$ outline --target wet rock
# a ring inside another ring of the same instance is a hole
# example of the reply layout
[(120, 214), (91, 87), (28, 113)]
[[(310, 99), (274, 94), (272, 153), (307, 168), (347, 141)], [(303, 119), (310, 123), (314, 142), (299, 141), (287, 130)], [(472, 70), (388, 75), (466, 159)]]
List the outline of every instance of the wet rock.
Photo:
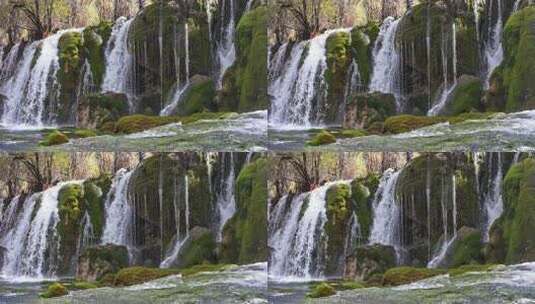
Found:
[(76, 126), (79, 128), (92, 129), (99, 128), (106, 123), (115, 121), (120, 117), (128, 114), (128, 100), (126, 94), (115, 93), (107, 92), (109, 93), (95, 94), (81, 97), (78, 105)]
[(79, 258), (76, 275), (76, 280), (89, 281), (91, 282), (100, 280), (107, 274), (115, 273), (122, 268), (128, 267), (128, 252), (126, 247), (112, 244), (108, 244), (104, 245), (100, 245), (86, 248)]
[(393, 247), (377, 244), (372, 245), (358, 246), (354, 254), (346, 258), (344, 278), (351, 280), (361, 280), (366, 281), (376, 274), (381, 274), (387, 271), (388, 269), (396, 266), (396, 253)]
[(375, 123), (382, 122), (391, 115), (395, 115), (396, 111), (395, 97), (391, 94), (373, 93), (359, 93), (346, 104), (346, 108), (343, 123), (343, 128), (356, 128), (367, 129)]

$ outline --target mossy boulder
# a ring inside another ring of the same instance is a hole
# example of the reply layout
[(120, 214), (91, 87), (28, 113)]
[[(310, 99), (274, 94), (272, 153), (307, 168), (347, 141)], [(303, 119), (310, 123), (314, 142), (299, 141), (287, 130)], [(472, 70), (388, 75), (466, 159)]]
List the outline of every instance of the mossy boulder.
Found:
[(373, 68), (372, 55), (374, 43), (379, 33), (379, 28), (377, 24), (373, 23), (370, 23), (363, 27), (356, 27), (351, 30), (351, 49), (352, 57), (358, 64), (359, 74), (361, 78), (361, 84), (365, 87), (367, 87), (371, 79)]
[(535, 7), (529, 6), (514, 14), (509, 18), (504, 28), (503, 38), (504, 52), (504, 60), (502, 64), (503, 70), (503, 84), (507, 93), (507, 98), (505, 106), (505, 110), (509, 112), (534, 109), (535, 107), (535, 87), (534, 83), (535, 75), (535, 29), (533, 25), (535, 21)]
[(220, 106), (219, 110), (241, 112), (267, 109), (269, 104), (267, 92), (267, 61), (260, 58), (267, 58), (267, 24), (269, 15), (268, 8), (262, 5), (245, 13), (240, 19), (236, 28), (236, 60), (233, 66), (229, 68), (224, 76), (221, 91), (219, 96), (220, 100)]
[[(480, 264), (484, 263), (482, 237), (480, 231), (474, 228), (464, 226), (456, 232), (456, 237), (452, 240), (445, 240), (451, 242), (448, 249), (441, 262), (437, 266), (437, 268), (454, 268), (470, 264)], [(441, 245), (444, 240), (442, 237), (439, 242)]]
[(114, 286), (127, 286), (139, 284), (160, 278), (172, 275), (178, 274), (180, 272), (175, 269), (166, 269), (143, 267), (138, 266), (134, 267), (130, 267), (119, 270), (115, 277)]
[(236, 180), (235, 192), (236, 198), (236, 213), (226, 224), (223, 231), (223, 238), (220, 251), (220, 260), (225, 263), (245, 264), (266, 261), (268, 257), (267, 236), (267, 212), (267, 190), (265, 182), (269, 166), (267, 158), (259, 158), (243, 167)]
[(441, 111), (440, 115), (458, 115), (462, 113), (474, 111), (479, 111), (483, 110), (481, 102), (483, 90), (482, 82), (478, 77), (467, 75), (462, 75), (458, 80), (455, 87), (448, 98), (445, 108)]
[(72, 117), (74, 101), (76, 100), (77, 94), (78, 82), (80, 78), (80, 71), (83, 64), (82, 43), (82, 36), (80, 32), (65, 32), (60, 38), (58, 44), (59, 70), (57, 75), (57, 79), (61, 89), (59, 92), (57, 108), (57, 121), (61, 123), (69, 122), (73, 122), (73, 117)]
[(167, 124), (179, 122), (179, 118), (174, 116), (151, 116), (139, 114), (134, 115), (126, 116), (120, 118), (117, 122), (115, 128), (116, 133), (129, 134), (139, 132), (160, 126), (166, 125)]
[(201, 227), (194, 227), (190, 232), (190, 238), (187, 244), (184, 244), (179, 256), (177, 266), (181, 268), (190, 267), (196, 265), (216, 262), (216, 244), (214, 235), (210, 231), (209, 229)]
[(84, 196), (84, 204), (92, 225), (95, 238), (100, 239), (104, 228), (105, 218), (105, 203), (107, 195), (111, 187), (112, 180), (110, 174), (104, 174), (96, 178), (91, 178), (83, 182)]
[(60, 237), (60, 258), (62, 262), (59, 265), (58, 273), (69, 273), (73, 261), (71, 261), (72, 257), (76, 255), (76, 251), (78, 243), (78, 239), (81, 233), (81, 221), (86, 207), (85, 207), (83, 198), (84, 194), (82, 185), (77, 183), (65, 184), (59, 191), (58, 196), (58, 212), (60, 221), (56, 227)]
[(480, 265), (476, 264), (472, 264), (470, 265), (463, 265), (457, 268), (451, 269), (448, 270), (448, 274), (451, 276), (459, 276), (469, 272), (486, 272), (494, 270), (499, 267), (499, 265), (493, 264), (484, 264)]
[(87, 59), (90, 69), (93, 83), (97, 89), (101, 87), (106, 68), (105, 55), (105, 49), (112, 30), (112, 23), (107, 21), (103, 21), (96, 25), (87, 27), (82, 31), (83, 45), (82, 51), (83, 53), (83, 57)]
[(107, 92), (109, 93), (96, 93), (82, 96), (79, 101), (76, 124), (78, 128), (95, 129), (101, 128), (106, 122), (112, 122), (129, 113), (129, 106), (127, 96), (124, 94)]
[(43, 140), (39, 142), (39, 145), (44, 146), (49, 146), (60, 145), (69, 142), (69, 139), (67, 135), (66, 135), (62, 132), (58, 130), (55, 130), (47, 134)]
[(501, 217), (494, 222), (490, 232), (490, 254), (494, 256), (493, 262), (512, 264), (526, 262), (535, 260), (535, 238), (532, 232), (535, 228), (535, 224), (532, 219), (535, 215), (535, 160), (532, 158), (528, 158), (511, 167), (505, 176), (503, 186), (504, 211)]
[(346, 270), (343, 278), (350, 279), (354, 279), (366, 281), (376, 274), (383, 274), (389, 269), (395, 267), (397, 259), (395, 250), (392, 246), (388, 246), (377, 244), (367, 245), (357, 247), (354, 253), (347, 258), (345, 266)]
[(175, 114), (182, 116), (187, 116), (197, 112), (210, 111), (216, 111), (215, 96), (215, 87), (213, 81), (209, 77), (198, 75), (196, 75), (191, 78), (189, 86), (183, 94), (183, 98), (179, 103)]
[(383, 277), (383, 286), (395, 286), (407, 284), (446, 273), (446, 270), (438, 269), (422, 268), (408, 267), (400, 267), (392, 268), (386, 271)]
[(331, 296), (335, 294), (336, 294), (336, 292), (335, 288), (328, 283), (323, 282), (315, 286), (310, 293), (307, 294), (307, 297), (312, 298), (318, 298)]
[(47, 288), (46, 292), (40, 295), (43, 298), (50, 298), (63, 296), (68, 294), (68, 290), (67, 289), (63, 284), (59, 283), (54, 283), (50, 285)]
[(326, 122), (334, 122), (340, 119), (338, 116), (344, 100), (347, 72), (352, 60), (350, 52), (350, 32), (340, 31), (329, 35), (326, 41), (326, 49), (327, 69), (325, 73), (325, 79), (327, 86), (327, 100), (325, 106), (325, 110)]
[(99, 245), (86, 248), (79, 257), (77, 266), (76, 279), (89, 282), (94, 282), (102, 280), (106, 275), (113, 274), (119, 271), (120, 269), (128, 267), (129, 263), (128, 251), (126, 247), (112, 244), (108, 244), (104, 245)]
[(324, 225), (325, 236), (327, 241), (324, 273), (328, 276), (341, 274), (343, 269), (343, 265), (345, 257), (343, 256), (345, 247), (345, 243), (350, 225), (349, 222), (354, 210), (354, 206), (351, 200), (351, 187), (347, 184), (335, 184), (330, 186), (326, 193), (326, 221)]
[(371, 230), (373, 218), (373, 198), (379, 184), (379, 177), (373, 173), (364, 178), (357, 178), (351, 182), (351, 196), (352, 200), (355, 205), (355, 211), (356, 211), (360, 229), (361, 243), (367, 243)]
[(344, 128), (359, 128), (368, 129), (375, 123), (384, 121), (389, 117), (396, 114), (396, 102), (394, 96), (390, 94), (384, 94), (375, 92), (373, 93), (360, 93), (352, 97), (346, 105), (344, 116), (343, 125)]
[(385, 133), (396, 134), (408, 132), (417, 129), (424, 127), (433, 125), (447, 121), (447, 118), (443, 117), (436, 117), (422, 116), (408, 115), (400, 115), (394, 116), (387, 118), (384, 124), (384, 129)]
[(310, 146), (317, 146), (329, 144), (337, 142), (336, 141), (336, 137), (328, 131), (327, 130), (323, 130), (318, 133), (309, 141), (308, 140), (306, 144)]

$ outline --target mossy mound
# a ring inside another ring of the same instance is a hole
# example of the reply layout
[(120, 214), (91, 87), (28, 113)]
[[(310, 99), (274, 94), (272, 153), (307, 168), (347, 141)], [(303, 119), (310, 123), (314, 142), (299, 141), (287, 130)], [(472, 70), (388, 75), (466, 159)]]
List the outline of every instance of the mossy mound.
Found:
[(206, 272), (218, 272), (226, 270), (231, 268), (235, 266), (236, 265), (230, 264), (202, 264), (198, 265), (195, 265), (189, 268), (185, 269), (181, 269), (180, 272), (184, 277), (196, 275), (196, 274)]
[(364, 178), (357, 178), (351, 182), (351, 191), (352, 199), (355, 205), (355, 208), (358, 218), (362, 240), (362, 242), (366, 243), (370, 234), (371, 227), (373, 219), (373, 197), (378, 187), (379, 179), (377, 175), (372, 174)]
[(39, 142), (39, 145), (44, 146), (50, 146), (63, 144), (69, 142), (69, 139), (67, 135), (58, 130), (55, 130), (47, 134), (43, 140)]
[(395, 286), (407, 284), (428, 278), (447, 273), (447, 270), (437, 269), (424, 268), (404, 267), (398, 267), (387, 270), (383, 277), (383, 286)]
[(90, 282), (81, 281), (77, 281), (72, 284), (72, 289), (81, 290), (94, 289), (99, 287), (98, 285)]
[(142, 283), (164, 277), (180, 273), (180, 271), (175, 269), (165, 269), (155, 268), (141, 267), (138, 266), (134, 267), (130, 267), (119, 270), (115, 277), (114, 286), (127, 286), (134, 285)]
[(308, 141), (307, 142), (306, 144), (310, 146), (317, 146), (329, 144), (337, 142), (336, 141), (336, 137), (328, 131), (324, 130), (323, 129), (320, 133), (316, 134), (312, 140)]
[(484, 259), (482, 253), (481, 232), (477, 231), (471, 231), (461, 239), (455, 243), (452, 250), (453, 252), (452, 261), (449, 267), (458, 267), (462, 265), (475, 264), (483, 263)]
[(363, 86), (367, 87), (371, 78), (371, 74), (373, 69), (372, 54), (374, 44), (379, 32), (379, 26), (373, 22), (363, 27), (356, 27), (351, 30), (351, 48), (352, 56), (358, 64), (359, 73)]
[(105, 202), (107, 194), (111, 187), (112, 180), (110, 174), (104, 174), (97, 178), (92, 178), (87, 180), (83, 183), (85, 206), (90, 218), (94, 234), (97, 238), (101, 237), (104, 228), (105, 216)]
[(451, 276), (457, 276), (462, 275), (466, 273), (473, 272), (486, 272), (491, 271), (499, 267), (499, 265), (493, 264), (486, 264), (482, 265), (464, 265), (457, 268), (451, 269), (448, 270), (448, 274)]
[(224, 76), (220, 95), (221, 105), (220, 110), (242, 112), (267, 109), (269, 103), (267, 92), (267, 61), (259, 58), (267, 58), (267, 25), (269, 13), (266, 6), (260, 6), (247, 12), (242, 16), (236, 27), (236, 60), (233, 66), (227, 70)]
[(74, 131), (74, 136), (78, 138), (86, 138), (93, 137), (97, 136), (97, 133), (95, 131), (87, 129), (78, 129)]
[(331, 296), (337, 293), (336, 292), (335, 288), (328, 283), (321, 283), (317, 285), (316, 285), (311, 292), (307, 294), (307, 297), (312, 298), (318, 298), (330, 296)]
[(67, 32), (60, 37), (58, 44), (59, 69), (57, 77), (59, 83), (61, 87), (59, 94), (59, 99), (57, 111), (58, 119), (59, 122), (72, 122), (72, 107), (76, 98), (79, 76), (81, 68), (83, 64), (82, 45), (82, 35), (78, 32)]
[(180, 267), (190, 267), (196, 265), (216, 262), (216, 258), (215, 254), (216, 250), (216, 243), (213, 235), (209, 231), (191, 242), (180, 256)]
[(534, 83), (535, 75), (535, 29), (533, 25), (535, 21), (535, 7), (529, 6), (512, 15), (508, 20), (505, 26), (503, 35), (504, 55), (504, 60), (502, 64), (503, 72), (503, 84), (507, 93), (507, 98), (505, 108), (506, 112), (511, 112), (531, 109), (535, 109), (535, 87)]
[[(504, 247), (503, 256), (499, 256), (494, 262), (511, 264), (531, 261), (535, 260), (535, 236), (533, 232), (535, 228), (535, 223), (533, 219), (535, 216), (535, 160), (532, 158), (528, 158), (511, 167), (505, 176), (503, 185), (504, 211), (502, 215), (493, 225), (490, 232), (491, 244), (497, 251)], [(500, 237), (494, 235), (499, 233)]]
[(357, 247), (354, 253), (351, 257), (351, 259), (346, 259), (346, 267), (349, 268), (354, 269), (353, 273), (346, 273), (346, 277), (367, 281), (376, 275), (385, 273), (387, 270), (396, 266), (396, 254), (395, 250), (392, 246), (388, 246), (377, 244), (367, 245)]
[(333, 122), (337, 120), (340, 109), (344, 100), (345, 88), (348, 70), (352, 60), (350, 52), (350, 33), (343, 31), (330, 34), (326, 41), (326, 50), (327, 68), (325, 72), (325, 81), (327, 85), (327, 100), (324, 106), (326, 119), (327, 122)]
[[(111, 245), (113, 244), (107, 244), (105, 245), (99, 245), (86, 248), (79, 257), (76, 272), (76, 279), (81, 281), (90, 282), (95, 282), (103, 280), (107, 276), (115, 273), (123, 268), (128, 267), (129, 261), (128, 252), (125, 246)], [(112, 281), (114, 279), (107, 278)]]
[(446, 122), (448, 118), (442, 117), (430, 117), (426, 116), (404, 115), (396, 115), (398, 116), (393, 116), (386, 119), (384, 125), (384, 129), (386, 133), (395, 134), (403, 133), (407, 132), (424, 127), (429, 126), (440, 123)]
[(446, 115), (458, 115), (463, 113), (482, 110), (481, 100), (483, 91), (482, 82), (479, 78), (473, 76), (463, 75), (458, 79), (458, 83), (451, 95), (451, 101), (448, 102), (444, 110), (441, 114)]
[(93, 83), (96, 87), (100, 87), (102, 83), (106, 69), (105, 54), (105, 47), (112, 31), (112, 22), (102, 21), (98, 25), (86, 27), (82, 32), (83, 44), (83, 54), (90, 66)]
[(382, 122), (389, 117), (396, 114), (396, 100), (392, 94), (385, 94), (374, 92), (372, 93), (360, 93), (352, 97), (346, 105), (346, 110), (344, 116), (343, 126), (347, 128), (360, 128), (367, 129), (371, 131), (374, 129), (374, 125)]
[(335, 136), (338, 138), (353, 138), (367, 136), (368, 134), (368, 132), (364, 130), (360, 129), (345, 129), (335, 133)]
[(68, 290), (67, 289), (63, 284), (59, 283), (54, 283), (50, 285), (49, 285), (46, 292), (40, 295), (43, 298), (50, 298), (63, 296), (68, 294)]
[(129, 113), (129, 108), (127, 96), (125, 94), (115, 93), (97, 93), (83, 96), (80, 99), (78, 107), (77, 120), (77, 127), (91, 129), (101, 129), (103, 125), (108, 122), (112, 122)]
[(245, 264), (259, 262), (267, 260), (268, 256), (267, 237), (267, 213), (266, 215), (268, 197), (265, 182), (269, 166), (267, 158), (259, 158), (254, 161), (244, 166), (236, 179), (235, 193), (236, 197), (236, 213), (227, 223), (224, 228), (221, 249), (221, 261), (225, 263), (230, 263)]
[(115, 125), (117, 133), (129, 134), (139, 132), (167, 124), (179, 122), (179, 118), (170, 116), (150, 116), (139, 114), (134, 115), (126, 116), (120, 118)]
[(78, 184), (67, 184), (60, 189), (58, 195), (58, 212), (60, 220), (57, 228), (60, 238), (60, 257), (62, 258), (62, 262), (59, 266), (59, 273), (67, 273), (72, 264), (71, 261), (72, 257), (76, 255), (77, 244), (80, 233), (80, 227), (81, 221), (85, 207), (83, 198), (84, 194), (82, 185)]
[(184, 97), (181, 101), (179, 105), (177, 110), (177, 114), (181, 116), (187, 116), (198, 112), (211, 111), (216, 111), (216, 106), (214, 101), (215, 95), (215, 87), (213, 81), (207, 77), (195, 76), (191, 79), (192, 83), (185, 93)]

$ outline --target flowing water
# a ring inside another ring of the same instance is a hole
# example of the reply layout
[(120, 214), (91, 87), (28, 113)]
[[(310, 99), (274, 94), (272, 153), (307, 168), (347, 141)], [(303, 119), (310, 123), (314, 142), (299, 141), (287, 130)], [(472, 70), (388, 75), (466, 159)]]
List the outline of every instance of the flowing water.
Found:
[(217, 241), (221, 243), (223, 228), (227, 221), (233, 216), (236, 211), (236, 205), (234, 188), (236, 175), (235, 170), (235, 162), (233, 153), (222, 155), (220, 165), (220, 187), (219, 191), (216, 195), (216, 205), (218, 218), (217, 233)]
[(373, 51), (373, 70), (369, 90), (372, 92), (381, 92), (387, 94), (393, 94), (395, 97), (398, 110), (402, 107), (401, 103), (402, 95), (400, 82), (400, 78), (402, 71), (400, 54), (397, 49), (395, 41), (397, 30), (401, 19), (396, 20), (392, 17), (387, 17), (382, 24)]
[[(485, 76), (485, 88), (488, 88), (491, 75), (495, 68), (500, 65), (504, 58), (504, 54), (502, 41), (503, 27), (503, 11), (502, 0), (489, 0), (490, 4), (487, 10), (487, 20), (489, 20), (487, 29), (488, 38), (484, 45), (484, 50), (483, 52), (486, 63)], [(491, 24), (493, 13), (493, 9), (497, 9), (497, 17), (493, 25)]]
[(489, 232), (492, 225), (495, 220), (500, 217), (503, 211), (504, 204), (503, 206), (502, 186), (503, 178), (502, 157), (501, 153), (494, 153), (494, 155), (489, 153), (488, 166), (488, 179), (487, 183), (488, 187), (488, 191), (483, 196), (483, 212), (485, 219), (483, 234), (483, 241), (489, 241)]
[(126, 169), (120, 169), (116, 174), (113, 180), (111, 189), (107, 196), (105, 204), (105, 223), (101, 243), (105, 244), (109, 243), (119, 245), (125, 245), (128, 249), (132, 244), (132, 221), (133, 211), (128, 199), (128, 187), (133, 171), (127, 172)]
[(219, 40), (215, 42), (215, 51), (218, 65), (217, 72), (217, 88), (221, 88), (224, 75), (226, 71), (234, 62), (236, 58), (236, 51), (234, 42), (235, 38), (236, 17), (236, 0), (221, 0), (219, 8), (220, 10), (220, 26), (218, 30), (219, 32)]
[(127, 95), (129, 102), (130, 109), (133, 110), (132, 97), (132, 86), (131, 79), (133, 71), (132, 70), (133, 57), (128, 46), (128, 35), (133, 19), (128, 20), (124, 17), (120, 17), (113, 26), (111, 35), (107, 43), (105, 51), (106, 65), (106, 69), (103, 82), (101, 88), (103, 92), (109, 92), (122, 93)]

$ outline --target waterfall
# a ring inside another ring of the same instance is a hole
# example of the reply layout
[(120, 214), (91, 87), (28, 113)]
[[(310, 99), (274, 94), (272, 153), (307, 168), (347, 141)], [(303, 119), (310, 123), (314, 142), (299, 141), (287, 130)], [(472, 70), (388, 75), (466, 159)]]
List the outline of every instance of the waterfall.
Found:
[(354, 58), (348, 70), (346, 78), (346, 83), (344, 95), (344, 101), (342, 105), (341, 112), (342, 116), (345, 111), (345, 107), (359, 90), (361, 86), (361, 78), (359, 70), (358, 64)]
[(400, 213), (400, 209), (396, 201), (396, 184), (401, 171), (396, 172), (392, 169), (386, 170), (381, 178), (378, 188), (373, 201), (373, 223), (370, 235), (370, 244), (380, 244), (392, 246), (396, 249), (396, 252), (398, 252), (400, 244), (398, 232)]
[(332, 34), (339, 32), (349, 32), (351, 29), (336, 29), (330, 30), (307, 41), (303, 41), (293, 45), (290, 55), (284, 64), (280, 64), (281, 59), (286, 51), (288, 46), (284, 45), (280, 47), (274, 57), (278, 64), (273, 63), (271, 67), (282, 69), (278, 71), (272, 70), (270, 72), (274, 78), (270, 83), (268, 90), (272, 98), (269, 121), (274, 127), (283, 128), (309, 128), (319, 124), (318, 114), (313, 112), (325, 97), (327, 90), (324, 75), (327, 68), (326, 55), (326, 40)]
[(254, 0), (248, 0), (246, 4), (246, 11), (252, 10), (251, 9), (254, 2)]
[(0, 90), (7, 98), (2, 119), (2, 123), (9, 126), (39, 128), (54, 122), (50, 114), (46, 112), (47, 104), (52, 102), (48, 100), (53, 94), (52, 90), (57, 90), (56, 75), (59, 68), (58, 44), (62, 35), (68, 32), (80, 32), (82, 29), (72, 29), (68, 30), (62, 30), (42, 40), (34, 42), (25, 48), (23, 57), (12, 77), (6, 81)]
[(432, 98), (431, 93), (431, 67), (432, 69), (431, 62), (431, 30), (432, 32), (431, 23), (431, 17), (430, 12), (431, 2), (428, 2), (427, 6), (426, 7), (426, 46), (427, 68), (427, 75), (428, 105), (428, 109), (431, 109), (431, 102)]
[(513, 7), (513, 12), (517, 12), (519, 9), (520, 4), (522, 0), (516, 0)]
[(432, 257), (431, 256), (431, 215), (430, 217), (431, 211), (431, 160), (429, 155), (428, 154), (426, 161), (426, 200), (427, 230), (427, 238), (428, 258)]
[(224, 75), (226, 71), (234, 62), (236, 58), (236, 52), (234, 42), (235, 38), (236, 12), (235, 0), (220, 0), (220, 16), (219, 41), (216, 42), (215, 47), (215, 51), (218, 65), (217, 78), (217, 89), (221, 88)]
[[(483, 196), (483, 205), (486, 222), (484, 223), (483, 240), (488, 243), (489, 238), (489, 232), (492, 225), (495, 220), (500, 217), (503, 211), (502, 183), (503, 179), (502, 164), (502, 157), (501, 153), (496, 153), (496, 163), (492, 154), (489, 154), (488, 159), (488, 187), (487, 191)], [(492, 174), (495, 172), (494, 177)]]
[[(81, 181), (73, 181), (69, 182), (62, 182), (40, 193), (32, 195), (24, 204), (23, 212), (17, 220), (17, 224), (15, 228), (7, 234), (3, 242), (7, 250), (7, 262), (1, 272), (5, 275), (41, 279), (55, 276), (55, 271), (57, 254), (59, 243), (56, 227), (59, 221), (58, 198), (59, 191), (63, 186), (71, 184), (81, 184)], [(35, 206), (39, 209), (34, 210)]]
[[(488, 36), (487, 40), (484, 44), (484, 55), (486, 62), (486, 67), (484, 77), (485, 83), (485, 89), (488, 89), (489, 85), (490, 78), (495, 68), (500, 65), (504, 58), (504, 54), (502, 42), (503, 22), (502, 4), (502, 0), (488, 0), (490, 1), (490, 6), (487, 11), (488, 29)], [(493, 27), (491, 23), (492, 19), (493, 5), (492, 5), (494, 1), (496, 1), (497, 5), (497, 19)]]
[(0, 204), (0, 236), (3, 235), (12, 228), (17, 215), (17, 211), (19, 204), (20, 196), (17, 195), (12, 199), (8, 202), (7, 200), (2, 200), (2, 204)]
[(104, 92), (124, 93), (128, 98), (129, 105), (131, 112), (133, 109), (133, 103), (132, 99), (133, 95), (131, 79), (133, 71), (132, 70), (132, 66), (133, 56), (129, 50), (128, 45), (128, 35), (133, 19), (128, 20), (124, 17), (119, 17), (112, 29), (111, 35), (107, 43), (105, 51), (106, 69), (101, 90)]
[(190, 63), (189, 50), (189, 37), (188, 26), (187, 21), (184, 25), (184, 42), (185, 64), (185, 69), (186, 81), (182, 86), (180, 83), (180, 71), (179, 69), (180, 65), (178, 65), (177, 70), (178, 70), (177, 75), (177, 82), (175, 91), (173, 95), (170, 103), (161, 110), (160, 116), (168, 116), (172, 114), (182, 99), (183, 96), (189, 87), (189, 73), (190, 75), (189, 68)]
[(362, 235), (361, 234), (361, 230), (357, 215), (354, 211), (348, 223), (347, 236), (345, 241), (344, 252), (344, 257), (347, 257), (350, 253), (354, 252), (361, 239)]
[(444, 180), (442, 183), (442, 190), (441, 203), (442, 209), (443, 231), (443, 239), (442, 244), (438, 251), (435, 254), (432, 259), (428, 262), (427, 267), (432, 268), (436, 268), (440, 266), (444, 259), (449, 249), (456, 239), (457, 237), (457, 210), (456, 187), (456, 177), (453, 173), (451, 179), (452, 191), (451, 195), (452, 199), (452, 217), (453, 229), (451, 239), (448, 233), (448, 213), (447, 208), (445, 203)]
[(132, 219), (133, 211), (128, 201), (128, 187), (133, 171), (127, 172), (127, 169), (120, 169), (116, 174), (113, 180), (111, 188), (106, 198), (105, 207), (105, 223), (101, 243), (105, 244), (109, 243), (119, 245), (124, 245), (128, 247), (132, 244), (131, 235), (132, 237)]
[(322, 260), (325, 256), (325, 244), (324, 225), (327, 220), (326, 209), (326, 192), (332, 186), (339, 184), (349, 184), (350, 181), (338, 181), (328, 183), (311, 191), (297, 195), (291, 199), (287, 196), (283, 196), (276, 204), (270, 216), (268, 231), (269, 238), (268, 245), (271, 249), (270, 266), (270, 276), (287, 279), (309, 280), (323, 277), (322, 269), (323, 265)]
[(4, 60), (0, 62), (0, 87), (1, 89), (1, 84), (5, 81), (10, 78), (15, 70), (16, 66), (20, 47), (20, 43), (17, 43), (10, 49), (6, 56)]
[(456, 37), (456, 26), (455, 21), (453, 21), (451, 30), (452, 44), (452, 56), (453, 76), (452, 74), (453, 81), (450, 85), (448, 75), (448, 58), (446, 50), (448, 46), (448, 42), (445, 38), (444, 32), (442, 32), (442, 37), (441, 50), (442, 58), (443, 80), (442, 91), (433, 106), (428, 112), (428, 116), (434, 116), (439, 114), (443, 109), (446, 105), (448, 98), (455, 88), (457, 84), (457, 57), (456, 44), (457, 46)]
[[(96, 240), (93, 226), (91, 222), (91, 218), (88, 212), (86, 211), (82, 219), (81, 224), (81, 233), (77, 243), (76, 252), (76, 257), (80, 256), (84, 249), (95, 244)], [(72, 259), (72, 263), (76, 263), (76, 259)], [(75, 268), (76, 266), (72, 267)]]
[[(220, 173), (220, 187), (219, 191), (216, 195), (216, 205), (219, 221), (218, 220), (217, 241), (221, 243), (223, 229), (225, 224), (234, 214), (236, 210), (236, 205), (234, 192), (235, 180), (234, 153), (229, 153), (229, 154), (221, 156)], [(227, 164), (229, 168), (228, 173), (225, 175)]]
[[(180, 210), (178, 202), (176, 196), (174, 198), (175, 217), (176, 229), (176, 233), (175, 242), (171, 250), (160, 264), (160, 268), (167, 268), (171, 267), (176, 260), (181, 250), (184, 245), (189, 239), (190, 235), (189, 234), (190, 229), (189, 218), (190, 214), (189, 207), (189, 182), (188, 177), (186, 174), (184, 177), (184, 191), (185, 213), (185, 236), (181, 239), (180, 228)], [(175, 188), (175, 193), (176, 195), (176, 187)]]
[(373, 68), (372, 77), (369, 90), (389, 94), (393, 94), (396, 100), (396, 104), (399, 111), (402, 107), (401, 102), (402, 95), (400, 83), (401, 70), (402, 66), (400, 64), (401, 60), (400, 55), (396, 47), (395, 39), (398, 26), (401, 19), (396, 20), (392, 17), (387, 17), (381, 26), (379, 34), (376, 40), (373, 52)]

